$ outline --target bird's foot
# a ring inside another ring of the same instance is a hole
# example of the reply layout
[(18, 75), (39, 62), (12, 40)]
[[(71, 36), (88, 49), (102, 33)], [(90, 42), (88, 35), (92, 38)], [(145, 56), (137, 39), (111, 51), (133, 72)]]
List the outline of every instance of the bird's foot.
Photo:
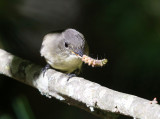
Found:
[(76, 77), (76, 74), (70, 73), (67, 74), (68, 78), (67, 80), (68, 82), (70, 78), (75, 77)]
[(44, 76), (46, 71), (51, 68), (49, 64), (48, 64), (43, 68), (42, 67), (41, 71), (43, 74), (43, 78)]

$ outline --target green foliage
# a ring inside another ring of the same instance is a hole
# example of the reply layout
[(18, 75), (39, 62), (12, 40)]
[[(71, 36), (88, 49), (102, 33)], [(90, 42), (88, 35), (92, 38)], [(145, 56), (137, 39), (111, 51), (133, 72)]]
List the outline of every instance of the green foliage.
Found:
[(14, 111), (16, 115), (17, 119), (35, 119), (35, 118), (32, 111), (29, 103), (27, 98), (24, 96), (20, 96), (18, 97), (17, 97), (13, 100), (12, 105)]

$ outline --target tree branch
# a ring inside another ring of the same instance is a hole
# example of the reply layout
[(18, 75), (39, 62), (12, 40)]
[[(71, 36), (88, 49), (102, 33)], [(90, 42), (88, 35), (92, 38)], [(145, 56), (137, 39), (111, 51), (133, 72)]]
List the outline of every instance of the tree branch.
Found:
[(0, 50), (0, 73), (29, 85), (39, 90), (42, 94), (47, 96), (51, 98), (51, 97), (55, 97), (57, 99), (66, 103), (83, 109), (93, 114), (103, 118), (112, 118), (112, 119), (117, 117), (117, 115), (112, 116), (112, 113), (117, 114), (121, 114), (130, 116), (135, 118), (148, 119), (160, 119), (160, 106), (148, 100), (131, 95), (115, 91), (102, 86), (96, 83), (86, 80), (83, 78), (78, 77), (74, 77), (68, 80), (67, 81), (68, 77), (67, 75), (60, 72), (58, 72), (52, 69), (47, 70), (44, 76), (42, 72), (41, 71), (42, 67), (38, 65), (36, 65), (29, 61), (25, 60), (24, 60), (9, 53), (1, 49)]

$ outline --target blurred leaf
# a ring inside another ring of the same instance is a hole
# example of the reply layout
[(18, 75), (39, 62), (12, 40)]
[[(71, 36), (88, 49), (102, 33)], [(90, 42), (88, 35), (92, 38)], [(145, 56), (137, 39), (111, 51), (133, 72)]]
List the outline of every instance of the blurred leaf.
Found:
[(24, 96), (18, 96), (20, 97), (16, 97), (13, 101), (12, 104), (15, 114), (16, 112), (17, 119), (35, 119), (34, 115), (32, 111), (29, 103), (27, 98)]

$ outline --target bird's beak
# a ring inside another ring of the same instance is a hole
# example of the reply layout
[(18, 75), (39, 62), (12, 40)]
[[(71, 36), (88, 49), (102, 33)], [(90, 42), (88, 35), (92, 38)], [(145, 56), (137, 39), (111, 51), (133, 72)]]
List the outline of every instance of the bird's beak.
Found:
[(72, 51), (72, 53), (78, 56), (82, 57), (83, 55), (83, 51), (81, 50), (75, 50), (77, 51)]

